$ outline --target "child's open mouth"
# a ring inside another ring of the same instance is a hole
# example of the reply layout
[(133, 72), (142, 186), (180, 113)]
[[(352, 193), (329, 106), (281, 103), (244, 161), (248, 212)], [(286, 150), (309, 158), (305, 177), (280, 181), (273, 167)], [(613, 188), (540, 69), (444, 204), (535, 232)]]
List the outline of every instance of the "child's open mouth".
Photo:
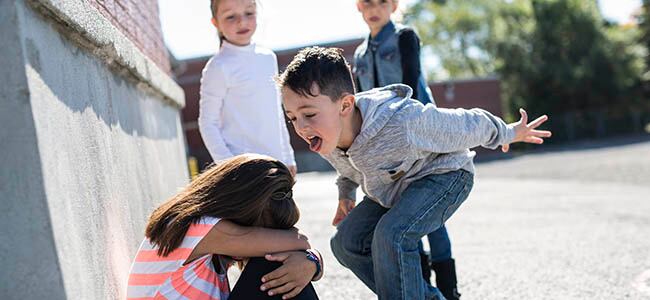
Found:
[(308, 141), (309, 139), (309, 146), (310, 150), (314, 152), (318, 152), (320, 150), (322, 143), (322, 139), (316, 136), (307, 137)]

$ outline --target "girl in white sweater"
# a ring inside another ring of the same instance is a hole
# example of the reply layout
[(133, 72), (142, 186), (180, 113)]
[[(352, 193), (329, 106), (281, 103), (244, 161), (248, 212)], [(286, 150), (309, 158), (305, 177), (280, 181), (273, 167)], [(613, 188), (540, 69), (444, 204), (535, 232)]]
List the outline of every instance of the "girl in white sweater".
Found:
[(213, 17), (212, 22), (218, 31), (221, 42), (220, 50), (207, 63), (202, 74), (200, 93), (200, 112), (198, 122), (203, 141), (215, 162), (243, 153), (256, 153), (268, 155), (281, 161), (288, 166), (292, 173), (296, 174), (296, 165), (283, 113), (278, 89), (273, 78), (278, 72), (276, 55), (270, 50), (258, 46), (250, 40), (256, 29), (256, 2), (252, 0), (212, 0), (211, 7)]

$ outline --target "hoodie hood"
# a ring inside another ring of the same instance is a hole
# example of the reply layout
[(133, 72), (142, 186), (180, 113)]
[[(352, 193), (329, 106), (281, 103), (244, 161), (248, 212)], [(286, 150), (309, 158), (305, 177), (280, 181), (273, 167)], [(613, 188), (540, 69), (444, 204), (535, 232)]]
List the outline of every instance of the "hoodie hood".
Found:
[(363, 120), (361, 129), (350, 148), (350, 150), (358, 147), (376, 135), (389, 121), (394, 114), (404, 105), (406, 105), (412, 94), (412, 89), (406, 85), (400, 84), (395, 84), (373, 89), (355, 95), (357, 108), (359, 109)]

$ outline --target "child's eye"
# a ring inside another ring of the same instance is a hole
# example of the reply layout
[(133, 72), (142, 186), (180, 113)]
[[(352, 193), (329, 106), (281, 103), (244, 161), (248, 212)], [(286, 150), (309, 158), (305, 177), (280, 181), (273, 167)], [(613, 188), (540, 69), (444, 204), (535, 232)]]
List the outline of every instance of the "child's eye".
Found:
[(317, 114), (306, 114), (305, 117), (307, 118), (311, 118), (315, 116)]

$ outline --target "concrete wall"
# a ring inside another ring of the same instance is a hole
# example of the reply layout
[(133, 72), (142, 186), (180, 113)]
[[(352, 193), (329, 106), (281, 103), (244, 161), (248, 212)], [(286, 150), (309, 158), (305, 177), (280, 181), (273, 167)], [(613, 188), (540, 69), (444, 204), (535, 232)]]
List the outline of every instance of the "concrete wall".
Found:
[(2, 205), (0, 223), (0, 299), (111, 299), (124, 298), (129, 267), (142, 237), (147, 217), (155, 206), (173, 194), (188, 181), (183, 133), (178, 111), (183, 107), (183, 93), (168, 75), (134, 46), (92, 7), (82, 1), (35, 1), (5, 0), (0, 2), (0, 197)]

